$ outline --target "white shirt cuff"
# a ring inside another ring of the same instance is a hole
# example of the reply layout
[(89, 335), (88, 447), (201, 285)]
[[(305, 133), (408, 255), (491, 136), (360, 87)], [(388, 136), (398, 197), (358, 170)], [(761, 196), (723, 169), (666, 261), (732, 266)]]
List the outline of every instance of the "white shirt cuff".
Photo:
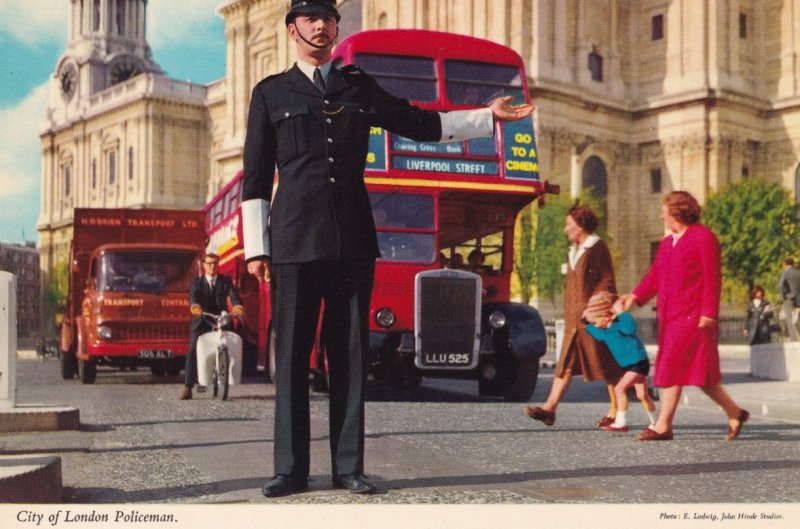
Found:
[(486, 108), (476, 109), (453, 111), (445, 113), (439, 112), (441, 121), (442, 133), (441, 143), (453, 142), (457, 142), (475, 138), (490, 137), (494, 134), (494, 122), (491, 109)]
[(271, 253), (269, 238), (269, 217), (270, 203), (262, 199), (253, 199), (242, 202), (241, 206), (242, 216), (245, 259), (263, 256), (270, 257)]

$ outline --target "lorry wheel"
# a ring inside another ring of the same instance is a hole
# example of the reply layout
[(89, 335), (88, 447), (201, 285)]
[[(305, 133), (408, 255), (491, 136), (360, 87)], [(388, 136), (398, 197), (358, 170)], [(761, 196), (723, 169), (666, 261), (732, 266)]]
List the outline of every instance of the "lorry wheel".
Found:
[(79, 378), (83, 384), (93, 384), (96, 379), (96, 361), (92, 359), (88, 360), (78, 360), (78, 370)]
[(75, 354), (68, 351), (60, 351), (60, 368), (62, 379), (67, 380), (74, 379), (77, 369)]
[(167, 367), (164, 362), (160, 361), (155, 361), (150, 364), (151, 373), (157, 377), (163, 377), (167, 371)]
[(170, 376), (178, 376), (180, 373), (183, 366), (178, 359), (174, 359), (168, 363), (166, 367), (166, 373)]
[(530, 399), (535, 389), (537, 383), (539, 370), (539, 358), (522, 360), (517, 362), (517, 368), (515, 372), (511, 374), (510, 381), (502, 389), (503, 396), (505, 400), (513, 402), (525, 402)]

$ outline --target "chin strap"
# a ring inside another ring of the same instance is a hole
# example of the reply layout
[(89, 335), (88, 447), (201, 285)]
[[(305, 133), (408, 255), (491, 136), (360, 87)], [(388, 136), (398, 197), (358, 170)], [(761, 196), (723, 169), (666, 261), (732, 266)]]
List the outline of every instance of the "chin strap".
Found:
[(339, 33), (339, 29), (337, 24), (337, 32), (335, 37), (331, 41), (331, 42), (325, 45), (317, 45), (306, 39), (302, 34), (299, 29), (295, 25), (298, 36), (307, 44), (317, 49), (322, 50), (334, 45), (338, 39)]

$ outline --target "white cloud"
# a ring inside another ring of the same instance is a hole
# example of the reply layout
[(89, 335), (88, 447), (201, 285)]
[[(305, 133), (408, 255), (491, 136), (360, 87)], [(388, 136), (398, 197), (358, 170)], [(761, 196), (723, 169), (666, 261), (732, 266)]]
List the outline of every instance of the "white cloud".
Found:
[(155, 50), (156, 57), (159, 47), (182, 44), (202, 44), (212, 39), (217, 40), (225, 37), (213, 25), (218, 19), (215, 10), (217, 6), (224, 4), (223, 0), (155, 0), (148, 3), (147, 24), (147, 41)]
[(30, 46), (56, 42), (65, 42), (67, 36), (68, 12), (69, 2), (62, 0), (0, 0), (0, 43), (4, 35), (8, 35)]
[(0, 128), (0, 204), (0, 218), (14, 218), (17, 214), (28, 213), (32, 210), (38, 210), (41, 147), (38, 135), (44, 119), (44, 110), (48, 102), (48, 85), (45, 83), (37, 87), (22, 100), (9, 107), (0, 107), (0, 122), (7, 125)]

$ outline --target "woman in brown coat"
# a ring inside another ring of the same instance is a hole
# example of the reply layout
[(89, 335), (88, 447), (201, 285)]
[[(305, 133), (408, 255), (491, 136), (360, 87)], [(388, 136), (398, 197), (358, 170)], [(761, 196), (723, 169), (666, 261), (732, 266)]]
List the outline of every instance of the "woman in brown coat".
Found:
[(586, 324), (582, 319), (589, 300), (594, 294), (604, 291), (616, 293), (613, 263), (608, 247), (594, 232), (600, 222), (589, 206), (579, 205), (570, 209), (566, 218), (564, 231), (572, 245), (568, 257), (564, 303), (564, 315), (565, 325), (563, 346), (556, 368), (556, 375), (546, 402), (542, 407), (527, 406), (525, 412), (530, 418), (544, 422), (548, 426), (554, 424), (557, 406), (565, 393), (573, 376), (582, 375), (585, 381), (607, 380), (611, 401), (609, 413), (597, 422), (598, 427), (612, 423), (616, 414), (616, 405), (613, 388), (623, 373), (604, 344), (593, 339), (585, 330)]

